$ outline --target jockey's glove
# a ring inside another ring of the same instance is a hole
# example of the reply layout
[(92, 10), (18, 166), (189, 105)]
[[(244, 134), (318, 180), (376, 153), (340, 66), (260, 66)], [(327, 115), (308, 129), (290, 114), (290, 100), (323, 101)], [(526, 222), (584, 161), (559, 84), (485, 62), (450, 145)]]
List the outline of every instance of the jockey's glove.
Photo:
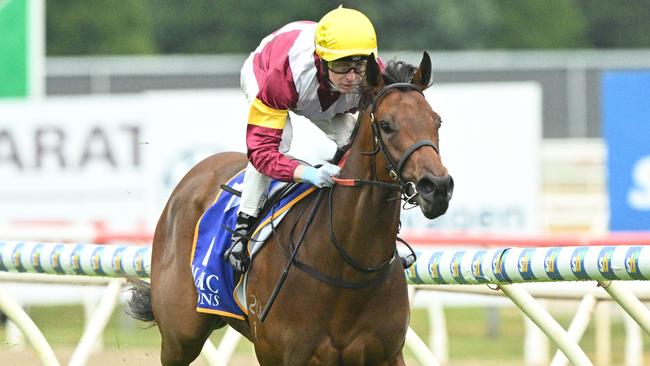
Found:
[(328, 163), (324, 163), (321, 167), (317, 168), (311, 167), (305, 167), (300, 177), (301, 181), (309, 183), (320, 188), (332, 186), (334, 183), (333, 177), (338, 176), (340, 172), (341, 168), (339, 166)]

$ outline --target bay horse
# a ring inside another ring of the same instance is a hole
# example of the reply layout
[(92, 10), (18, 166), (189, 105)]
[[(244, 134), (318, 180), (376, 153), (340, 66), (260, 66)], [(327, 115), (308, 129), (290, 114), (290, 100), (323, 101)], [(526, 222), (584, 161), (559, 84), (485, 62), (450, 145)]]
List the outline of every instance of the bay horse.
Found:
[[(145, 282), (136, 285), (130, 305), (133, 317), (158, 324), (161, 335), (161, 360), (163, 365), (187, 365), (199, 355), (204, 343), (213, 330), (228, 323), (253, 343), (260, 365), (404, 365), (402, 351), (409, 322), (409, 303), (404, 271), (396, 249), (402, 198), (419, 207), (426, 218), (432, 219), (446, 213), (453, 190), (453, 180), (441, 160), (438, 148), (441, 118), (429, 105), (422, 92), (430, 85), (431, 61), (426, 51), (418, 68), (402, 62), (388, 62), (383, 74), (373, 56), (368, 61), (360, 103), (357, 125), (337, 185), (311, 194), (297, 204), (285, 217), (256, 256), (249, 269), (247, 287), (247, 318), (240, 320), (197, 312), (197, 295), (190, 267), (190, 257), (197, 220), (212, 203), (221, 185), (246, 166), (246, 155), (238, 153), (219, 153), (205, 159), (192, 168), (173, 191), (160, 217), (154, 234), (150, 285)], [(287, 269), (284, 285), (274, 298), (273, 307), (262, 323), (260, 315), (271, 298), (283, 268)]]

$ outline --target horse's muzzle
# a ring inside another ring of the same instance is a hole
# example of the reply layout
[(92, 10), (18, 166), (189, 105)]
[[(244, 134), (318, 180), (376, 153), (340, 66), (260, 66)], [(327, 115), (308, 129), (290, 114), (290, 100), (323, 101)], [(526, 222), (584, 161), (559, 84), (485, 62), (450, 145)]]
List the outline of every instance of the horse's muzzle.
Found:
[(453, 194), (454, 184), (453, 178), (449, 175), (441, 177), (430, 175), (426, 175), (417, 181), (416, 186), (419, 195), (420, 205), (423, 213), (427, 218), (432, 219), (440, 216), (446, 212)]

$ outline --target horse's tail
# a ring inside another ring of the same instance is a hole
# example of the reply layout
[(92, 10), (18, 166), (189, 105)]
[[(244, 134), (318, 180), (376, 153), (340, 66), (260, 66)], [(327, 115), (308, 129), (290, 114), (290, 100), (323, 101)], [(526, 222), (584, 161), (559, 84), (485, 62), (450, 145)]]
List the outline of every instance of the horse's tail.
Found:
[(128, 281), (131, 285), (130, 291), (132, 292), (132, 296), (128, 303), (127, 313), (134, 318), (146, 322), (151, 322), (155, 325), (154, 315), (151, 303), (151, 288), (148, 282), (135, 278), (129, 278)]

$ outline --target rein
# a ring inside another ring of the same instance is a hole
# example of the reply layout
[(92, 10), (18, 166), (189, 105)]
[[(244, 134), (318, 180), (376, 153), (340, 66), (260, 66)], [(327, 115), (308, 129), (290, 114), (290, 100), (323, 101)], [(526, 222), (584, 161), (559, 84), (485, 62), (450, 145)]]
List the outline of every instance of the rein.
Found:
[[(298, 242), (292, 252), (291, 256), (276, 285), (267, 303), (260, 316), (260, 321), (263, 322), (268, 314), (281, 288), (282, 288), (292, 264), (294, 264), (295, 258), (306, 234), (308, 229), (311, 225), (320, 205), (324, 190), (320, 190), (317, 197), (316, 197), (314, 205), (310, 213), (306, 223), (302, 231)], [(288, 254), (283, 250), (282, 250), (285, 255)]]
[[(418, 149), (425, 146), (430, 146), (439, 154), (437, 146), (431, 140), (420, 140), (408, 148), (401, 156), (396, 165), (389, 154), (382, 138), (378, 124), (374, 117), (378, 104), (387, 93), (393, 90), (414, 90), (424, 96), (421, 88), (413, 84), (404, 82), (391, 84), (382, 88), (373, 99), (370, 109), (371, 122), (374, 142), (376, 147), (371, 153), (361, 153), (373, 157), (374, 176), (377, 177), (374, 160), (374, 156), (381, 151), (387, 162), (390, 176), (393, 180), (397, 180), (399, 184), (390, 183), (377, 180), (334, 178), (336, 184), (346, 187), (356, 187), (364, 185), (369, 185), (391, 190), (396, 190), (402, 192), (404, 201), (410, 202), (418, 194), (413, 182), (404, 182), (401, 177), (401, 171), (408, 158)], [(333, 227), (333, 192), (335, 187), (331, 187), (329, 194), (329, 232), (330, 240), (343, 259), (356, 270), (369, 273), (378, 272), (383, 272), (378, 276), (368, 281), (357, 283), (348, 282), (327, 276), (308, 265), (297, 260), (293, 263), (300, 269), (323, 282), (337, 287), (350, 288), (359, 288), (366, 287), (378, 281), (387, 275), (388, 271), (398, 254), (396, 249), (390, 257), (373, 267), (364, 266), (355, 261), (347, 252), (336, 238)], [(396, 238), (407, 246), (415, 259), (416, 256), (412, 248), (400, 238)], [(406, 187), (410, 187), (414, 193), (410, 195), (405, 194)], [(346, 154), (343, 160), (348, 159)], [(418, 205), (412, 203), (414, 208)]]
[[(297, 242), (294, 247), (291, 238), (298, 221), (294, 225), (289, 236), (291, 255), (278, 243), (281, 251), (289, 259), (267, 303), (260, 316), (260, 322), (264, 321), (285, 281), (289, 271), (292, 265), (311, 276), (320, 281), (339, 288), (356, 289), (364, 288), (383, 281), (388, 275), (398, 253), (396, 248), (391, 256), (376, 266), (368, 267), (361, 265), (351, 257), (336, 238), (334, 234), (333, 223), (333, 196), (334, 186), (329, 191), (329, 230), (330, 240), (343, 259), (351, 266), (361, 272), (372, 273), (379, 272), (379, 274), (369, 280), (360, 282), (350, 282), (329, 276), (306, 264), (296, 259), (297, 253), (320, 205), (325, 189), (320, 189), (314, 204)], [(439, 154), (437, 146), (431, 140), (420, 140), (408, 148), (399, 158), (397, 164), (390, 155), (382, 138), (381, 132), (375, 119), (374, 114), (380, 100), (389, 92), (394, 89), (405, 90), (414, 90), (423, 95), (422, 90), (418, 87), (410, 83), (394, 83), (382, 88), (373, 99), (370, 110), (371, 123), (375, 147), (374, 151), (361, 154), (372, 156), (372, 163), (375, 177), (377, 178), (375, 160), (375, 156), (380, 150), (386, 159), (389, 176), (399, 184), (373, 180), (333, 178), (337, 184), (346, 187), (356, 187), (364, 185), (371, 185), (386, 189), (401, 191), (404, 200), (416, 207), (412, 200), (418, 194), (414, 183), (402, 181), (401, 171), (408, 158), (421, 147), (430, 146)], [(408, 243), (398, 237), (397, 239), (409, 248), (414, 258), (416, 257), (415, 253)], [(414, 193), (408, 196), (405, 192), (409, 187)], [(271, 228), (275, 234), (275, 227)]]
[(402, 170), (405, 164), (412, 154), (419, 149), (426, 146), (432, 147), (437, 154), (439, 154), (439, 149), (436, 144), (429, 140), (422, 140), (418, 141), (409, 147), (399, 158), (396, 163), (389, 153), (381, 134), (381, 130), (375, 117), (375, 113), (381, 99), (389, 92), (396, 89), (404, 91), (413, 90), (424, 96), (421, 88), (413, 84), (404, 82), (390, 84), (382, 88), (373, 99), (370, 108), (370, 116), (375, 148), (369, 152), (362, 152), (363, 155), (372, 156), (373, 160), (372, 163), (375, 177), (377, 177), (376, 171), (375, 156), (380, 151), (387, 162), (387, 170), (391, 179), (397, 183), (389, 183), (377, 180), (348, 179), (334, 178), (335, 182), (340, 185), (348, 187), (355, 187), (363, 185), (373, 185), (388, 189), (402, 191), (402, 198), (405, 202), (402, 209), (411, 209), (419, 205), (413, 200), (418, 194), (416, 186), (413, 182), (405, 182), (402, 178)]
[[(404, 182), (401, 177), (401, 171), (408, 158), (418, 149), (425, 146), (430, 146), (439, 154), (437, 146), (431, 140), (420, 140), (408, 148), (401, 156), (396, 165), (389, 154), (382, 138), (378, 123), (373, 117), (380, 100), (389, 92), (396, 89), (401, 90), (415, 90), (424, 96), (421, 88), (413, 84), (404, 82), (391, 84), (382, 88), (373, 99), (370, 109), (371, 122), (374, 142), (376, 146), (373, 152), (361, 154), (372, 156), (374, 173), (377, 177), (374, 157), (380, 150), (388, 163), (389, 175), (393, 180), (397, 180), (400, 184), (389, 183), (377, 180), (334, 178), (336, 184), (346, 187), (356, 187), (364, 185), (371, 185), (386, 189), (401, 191), (405, 201), (411, 202), (417, 194), (415, 184), (411, 182)], [(370, 273), (377, 272), (383, 272), (371, 280), (359, 283), (353, 283), (329, 277), (310, 266), (296, 260), (294, 264), (300, 269), (321, 281), (337, 287), (350, 288), (359, 288), (366, 287), (378, 281), (387, 275), (388, 270), (398, 255), (397, 250), (388, 258), (376, 266), (368, 267), (361, 265), (350, 256), (340, 243), (335, 236), (333, 226), (333, 196), (334, 186), (329, 191), (329, 230), (330, 240), (341, 256), (347, 263), (358, 271)], [(396, 238), (407, 246), (415, 259), (416, 256), (412, 248), (402, 238)], [(414, 193), (410, 195), (405, 194), (406, 187), (410, 187)], [(412, 203), (413, 207), (418, 205)]]

